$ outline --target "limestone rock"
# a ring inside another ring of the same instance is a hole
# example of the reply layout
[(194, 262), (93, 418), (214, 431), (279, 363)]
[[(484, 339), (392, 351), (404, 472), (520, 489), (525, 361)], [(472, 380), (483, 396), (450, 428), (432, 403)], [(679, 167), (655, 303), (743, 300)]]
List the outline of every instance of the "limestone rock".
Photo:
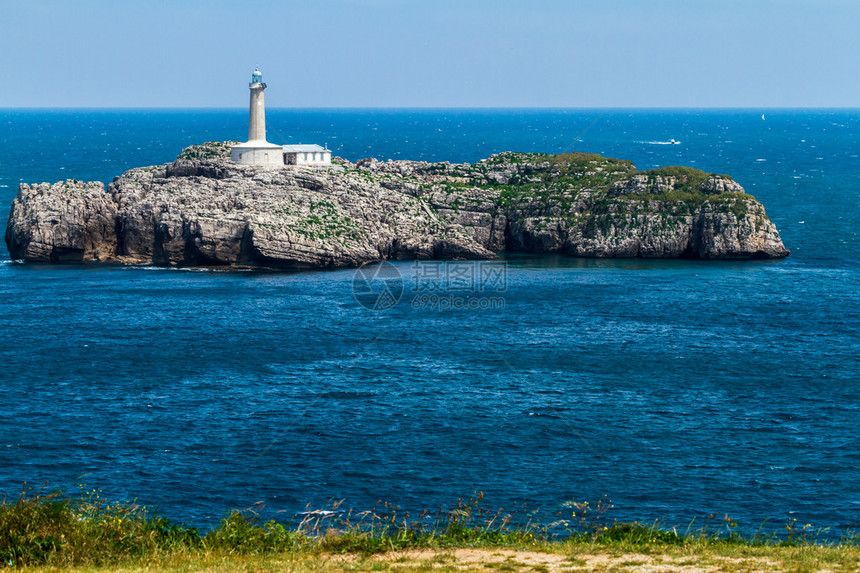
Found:
[(783, 257), (789, 254), (761, 204), (730, 178), (679, 167), (638, 173), (631, 163), (588, 154), (545, 155), (504, 153), (472, 165), (364, 159), (354, 163), (337, 158), (331, 168), (243, 166), (232, 163), (224, 151), (230, 144), (212, 143), (188, 148), (171, 164), (133, 169), (108, 184), (67, 181), (54, 184), (22, 185), (9, 216), (5, 240), (14, 259), (45, 262), (98, 261), (137, 264), (271, 268), (311, 268), (353, 266), (386, 259), (494, 259), (496, 251), (553, 252), (585, 257), (728, 258)]
[(67, 180), (51, 185), (47, 183), (29, 185), (21, 183), (17, 197), (13, 200), (5, 236), (6, 241), (13, 258), (37, 262), (61, 262), (112, 261), (115, 254), (117, 208), (111, 197), (104, 193), (104, 183)]

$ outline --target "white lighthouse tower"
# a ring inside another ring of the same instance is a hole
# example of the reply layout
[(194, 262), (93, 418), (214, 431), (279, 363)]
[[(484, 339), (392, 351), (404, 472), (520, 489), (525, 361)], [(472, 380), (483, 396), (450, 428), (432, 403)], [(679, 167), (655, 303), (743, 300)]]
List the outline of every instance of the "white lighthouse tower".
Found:
[(266, 142), (264, 90), (268, 87), (262, 80), (262, 74), (258, 66), (252, 74), (251, 81), (249, 85), (250, 93), (249, 124), (248, 141), (235, 146), (231, 148), (231, 159), (236, 163), (248, 165), (284, 165), (283, 146)]

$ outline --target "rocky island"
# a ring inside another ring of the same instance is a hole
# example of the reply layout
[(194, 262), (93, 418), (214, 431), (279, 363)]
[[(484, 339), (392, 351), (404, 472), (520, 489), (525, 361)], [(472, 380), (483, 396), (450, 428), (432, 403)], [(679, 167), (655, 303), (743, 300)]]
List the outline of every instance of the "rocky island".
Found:
[(789, 255), (762, 204), (729, 177), (680, 166), (639, 172), (631, 162), (582, 152), (557, 155), (505, 152), (473, 164), (334, 159), (329, 167), (239, 165), (230, 160), (231, 143), (212, 142), (187, 148), (170, 164), (131, 169), (108, 184), (70, 180), (53, 184), (22, 184), (10, 210), (5, 238), (11, 257), (31, 262), (78, 262), (286, 269), (354, 266), (387, 259), (490, 259), (500, 251), (565, 254), (580, 257), (731, 259), (776, 258)]

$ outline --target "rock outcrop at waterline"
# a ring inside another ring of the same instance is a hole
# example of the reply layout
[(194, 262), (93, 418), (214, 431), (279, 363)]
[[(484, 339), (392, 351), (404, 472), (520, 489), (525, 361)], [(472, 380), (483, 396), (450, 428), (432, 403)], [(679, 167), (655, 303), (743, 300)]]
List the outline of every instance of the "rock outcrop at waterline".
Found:
[(679, 166), (640, 172), (630, 162), (581, 153), (557, 155), (502, 153), (472, 165), (407, 161), (336, 160), (332, 168), (242, 166), (229, 162), (229, 143), (211, 143), (187, 148), (173, 163), (130, 170), (107, 185), (69, 180), (53, 184), (21, 185), (9, 216), (5, 239), (12, 258), (35, 262), (111, 262), (127, 264), (277, 268), (347, 267), (385, 259), (494, 259), (496, 251), (547, 252), (583, 257), (617, 257), (739, 259), (784, 257), (789, 254), (761, 204), (730, 178)]

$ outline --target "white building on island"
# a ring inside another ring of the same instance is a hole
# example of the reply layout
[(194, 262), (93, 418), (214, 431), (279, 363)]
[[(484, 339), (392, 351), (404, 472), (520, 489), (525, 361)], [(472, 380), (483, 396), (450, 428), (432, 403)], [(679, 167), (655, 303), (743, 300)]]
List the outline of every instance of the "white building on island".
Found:
[(319, 145), (313, 144), (305, 145), (300, 144), (296, 145), (283, 145), (284, 163), (287, 165), (329, 165), (331, 161), (331, 151), (328, 149)]
[(256, 67), (249, 84), (250, 94), (248, 141), (231, 147), (231, 158), (233, 162), (245, 165), (266, 165), (271, 166), (294, 165), (322, 166), (331, 164), (331, 150), (318, 145), (279, 145), (266, 142), (264, 90), (268, 87), (262, 80), (262, 72)]

